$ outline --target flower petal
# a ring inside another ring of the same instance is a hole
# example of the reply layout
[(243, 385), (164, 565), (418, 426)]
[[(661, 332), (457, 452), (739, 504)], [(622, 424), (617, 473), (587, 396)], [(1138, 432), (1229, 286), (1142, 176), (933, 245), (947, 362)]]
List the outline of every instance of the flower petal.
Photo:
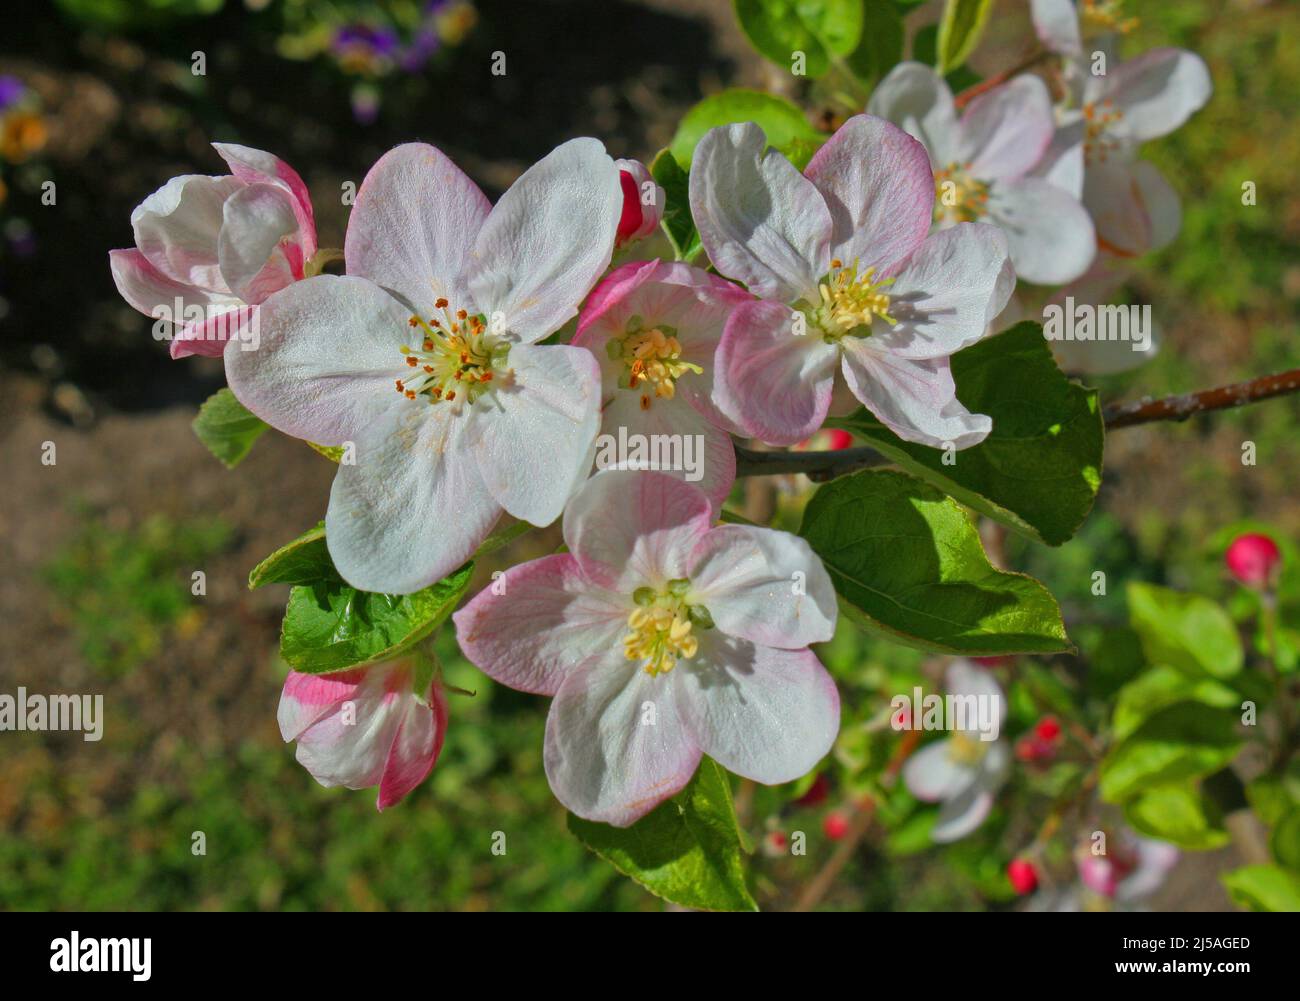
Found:
[(905, 62), (899, 64), (880, 82), (871, 95), (867, 108), (868, 113), (892, 122), (923, 143), (929, 152), (932, 165), (943, 166), (956, 160), (959, 136), (959, 128), (951, 90), (933, 68), (918, 62)]
[(715, 359), (714, 402), (722, 413), (748, 435), (772, 444), (791, 445), (807, 439), (824, 422), (831, 400), (837, 351), (814, 331), (801, 335), (795, 334), (797, 313), (775, 301), (745, 303), (734, 310), (725, 327)]
[(1099, 245), (1113, 255), (1134, 257), (1165, 246), (1176, 236), (1181, 224), (1181, 206), (1177, 195), (1156, 167), (1144, 161), (1131, 162), (1118, 159), (1090, 166), (1085, 179), (1084, 203), (1095, 223)]
[(498, 682), (516, 690), (554, 696), (565, 678), (581, 665), (594, 659), (620, 667), (624, 661), (621, 644), (632, 605), (629, 596), (616, 596), (592, 584), (582, 573), (576, 557), (567, 553), (545, 557), (510, 568), (453, 615), (459, 644), (465, 657)]
[(226, 357), (227, 378), (232, 391), (247, 408), (283, 433), (320, 444), (333, 446), (356, 440), (383, 410), (416, 405), (397, 392), (394, 381), (405, 373), (399, 346), (410, 337), (409, 313), (396, 299), (369, 281), (349, 276), (319, 276), (291, 284), (258, 307), (258, 344), (254, 350), (232, 350)]
[[(224, 353), (226, 334), (234, 335), (242, 324), (243, 314), (233, 316), (229, 314), (242, 308), (241, 300), (231, 295), (210, 292), (177, 281), (158, 271), (138, 249), (110, 250), (110, 269), (117, 289), (126, 302), (143, 314), (168, 322), (167, 331), (172, 339), (171, 353), (174, 358), (196, 353), (217, 357)], [(213, 336), (207, 336), (209, 328)]]
[(444, 406), (406, 400), (394, 394), (400, 405), (378, 414), (370, 425), (361, 429), (355, 442), (355, 464), (341, 464), (332, 487), (326, 518), (327, 545), (336, 567), (347, 582), (362, 590), (396, 594), (412, 593), (438, 581), (463, 564), (486, 537), (501, 513), (460, 440), (465, 422)]
[(365, 670), (354, 670), (321, 675), (315, 675), (290, 671), (285, 681), (277, 713), (277, 718), (283, 741), (288, 742), (296, 740), (303, 732), (346, 700), (351, 699), (365, 675)]
[(218, 293), (231, 292), (220, 272), (217, 250), (225, 200), (245, 185), (238, 178), (183, 175), (173, 178), (143, 201), (132, 213), (131, 219), (137, 247), (157, 270), (176, 281)]
[(468, 284), (478, 308), (489, 316), (489, 327), (504, 329), (517, 339), (528, 344), (546, 337), (571, 318), (610, 263), (623, 200), (618, 170), (600, 142), (589, 137), (567, 141), (531, 167), (504, 194), (477, 234)]
[(696, 546), (691, 574), (691, 603), (704, 603), (720, 631), (766, 647), (793, 649), (831, 640), (838, 615), (835, 590), (824, 566), (804, 540), (789, 533), (748, 525), (722, 525), (711, 530)]
[(832, 223), (828, 208), (817, 188), (780, 153), (766, 149), (767, 139), (761, 127), (751, 122), (710, 129), (696, 146), (690, 169), (690, 205), (705, 251), (719, 272), (742, 282), (757, 296), (789, 302), (815, 294), (818, 280), (829, 267)]
[(246, 183), (273, 182), (285, 186), (293, 199), (295, 215), (299, 222), (297, 242), (302, 246), (304, 257), (309, 258), (316, 252), (317, 246), (313, 209), (308, 190), (299, 174), (285, 161), (269, 153), (242, 145), (226, 143), (212, 143), (213, 147), (229, 166), (233, 175)]
[(632, 663), (619, 666), (589, 662), (566, 677), (552, 704), (547, 720), (544, 750), (545, 770), (553, 792), (563, 805), (582, 818), (627, 827), (688, 784), (699, 763), (701, 754), (684, 725), (671, 678), (653, 677)]
[(475, 404), (467, 425), (465, 447), (479, 467), (479, 474), (495, 501), (513, 516), (537, 525), (547, 525), (560, 516), (565, 504), (587, 472), (600, 419), (599, 365), (589, 351), (566, 345), (541, 346), (522, 344), (513, 346), (508, 359), (514, 378), (491, 391), (491, 399)]
[(570, 501), (564, 516), (564, 540), (589, 580), (627, 596), (641, 585), (661, 587), (666, 581), (687, 575), (696, 543), (712, 524), (712, 507), (706, 495), (695, 486), (660, 472), (607, 471), (590, 478)]
[(1157, 48), (1121, 63), (1096, 81), (1087, 96), (1090, 101), (1110, 99), (1123, 117), (1107, 127), (1107, 135), (1134, 144), (1167, 135), (1179, 127), (1208, 101), (1213, 89), (1209, 73), (1204, 61), (1192, 52), (1171, 48)]
[(815, 154), (804, 173), (819, 189), (832, 216), (831, 256), (846, 263), (856, 262), (858, 272), (873, 266), (882, 277), (893, 274), (900, 263), (922, 243), (931, 226), (934, 200), (934, 180), (925, 146), (898, 127), (881, 118), (860, 114), (849, 119)]
[(1017, 274), (1022, 280), (1042, 284), (1061, 284), (1074, 280), (1086, 271), (1096, 253), (1096, 239), (1092, 221), (1080, 203), (1062, 188), (1039, 178), (1023, 178), (1017, 181), (992, 186), (989, 207), (989, 221), (995, 222), (1006, 231), (1011, 258)]
[(426, 317), (434, 312), (434, 300), (445, 296), (455, 309), (470, 309), (473, 300), (466, 279), (474, 237), (481, 229), (490, 212), (490, 203), (473, 181), (437, 148), (420, 142), (397, 146), (382, 156), (366, 174), (351, 211), (344, 245), (347, 274), (363, 277), (399, 295)]
[(982, 338), (990, 318), (1001, 312), (1014, 285), (1014, 275), (1006, 282), (1003, 273), (1008, 261), (1007, 237), (997, 227), (976, 223), (965, 223), (931, 234), (903, 266), (890, 289), (890, 312), (899, 322), (870, 336), (876, 350), (909, 359), (946, 357)]
[(1031, 0), (1031, 10), (1034, 27), (1039, 38), (1050, 51), (1078, 58), (1083, 53), (1078, 11), (1072, 0)]
[(910, 756), (903, 767), (902, 776), (909, 791), (921, 801), (934, 802), (950, 798), (958, 794), (961, 790), (974, 783), (975, 775), (970, 767), (959, 762), (952, 754), (949, 739), (943, 739), (925, 745)]
[(985, 415), (971, 414), (957, 398), (948, 359), (908, 359), (872, 350), (867, 339), (845, 338), (843, 369), (847, 383), (854, 394), (881, 422), (902, 439), (939, 448), (951, 445), (959, 450), (978, 444), (987, 436), (992, 427), (992, 420)]
[(263, 183), (246, 186), (229, 197), (223, 207), (223, 224), (218, 240), (218, 257), (223, 279), (236, 296), (248, 303), (257, 304), (303, 275), (302, 248), (292, 243), (299, 227), (291, 197), (281, 186)]
[(840, 703), (836, 686), (815, 655), (807, 650), (781, 650), (737, 639), (715, 630), (703, 634), (697, 655), (671, 672), (683, 721), (695, 744), (725, 768), (744, 777), (769, 785), (791, 781), (807, 773), (831, 750), (840, 726)]
[(1012, 180), (1023, 176), (1038, 163), (1051, 142), (1055, 131), (1051, 99), (1043, 80), (1031, 75), (1022, 75), (975, 98), (966, 109), (961, 120), (961, 144), (958, 161), (968, 164), (971, 175), (986, 180)]
[(429, 690), (427, 707), (410, 694), (403, 695), (405, 709), (388, 752), (378, 790), (377, 809), (382, 811), (400, 801), (430, 774), (441, 752), (447, 728), (448, 710), (445, 692), (441, 684), (434, 680)]

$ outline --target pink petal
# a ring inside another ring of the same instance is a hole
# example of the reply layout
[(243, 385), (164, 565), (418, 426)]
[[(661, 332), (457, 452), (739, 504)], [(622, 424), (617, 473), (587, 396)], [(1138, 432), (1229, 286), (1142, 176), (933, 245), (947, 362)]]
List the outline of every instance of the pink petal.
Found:
[(283, 188), (277, 185), (259, 183), (246, 186), (226, 200), (223, 210), (223, 224), (218, 241), (218, 256), (223, 278), (234, 294), (246, 302), (256, 304), (303, 276), (302, 248), (294, 243), (298, 228), (293, 201)]
[(313, 209), (308, 190), (301, 177), (288, 163), (269, 153), (237, 144), (213, 143), (213, 147), (229, 166), (233, 175), (247, 183), (274, 182), (286, 188), (292, 197), (295, 216), (298, 221), (298, 243), (303, 249), (304, 257), (309, 258), (316, 252), (317, 243)]
[(1029, 75), (1022, 75), (975, 98), (967, 108), (961, 119), (962, 142), (960, 160), (968, 164), (971, 175), (986, 180), (1014, 180), (1029, 172), (1039, 161), (1051, 142), (1055, 129), (1050, 95), (1042, 79)]
[(407, 703), (405, 716), (400, 723), (386, 759), (377, 797), (377, 810), (382, 811), (400, 801), (429, 775), (436, 763), (444, 743), (448, 719), (448, 705), (442, 685), (434, 680), (428, 694), (429, 706), (423, 705), (411, 695)]

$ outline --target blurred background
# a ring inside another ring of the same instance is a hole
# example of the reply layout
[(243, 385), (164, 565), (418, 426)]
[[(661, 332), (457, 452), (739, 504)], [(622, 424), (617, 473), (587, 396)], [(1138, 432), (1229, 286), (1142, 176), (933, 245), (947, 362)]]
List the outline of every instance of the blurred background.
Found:
[[(280, 740), (274, 715), (285, 670), (276, 653), (285, 588), (246, 589), (249, 568), (322, 517), (334, 467), (303, 444), (268, 433), (236, 471), (225, 470), (189, 428), (199, 404), (224, 382), (219, 359), (172, 361), (143, 318), (116, 295), (106, 252), (131, 245), (130, 210), (174, 174), (226, 172), (209, 141), (237, 142), (276, 153), (300, 171), (313, 195), (321, 246), (341, 247), (347, 214), (340, 192), (390, 146), (417, 138), (440, 146), (494, 198), (528, 165), (571, 136), (596, 135), (615, 157), (653, 158), (692, 103), (724, 86), (790, 89), (745, 43), (726, 0), (460, 0), (375, 4), (314, 0), (61, 0), (6, 19), (0, 68), (0, 692), (103, 692), (107, 725), (98, 744), (69, 733), (0, 733), (0, 909), (660, 909), (663, 905), (589, 853), (569, 834), (541, 769), (545, 700), (497, 687), (459, 657), (449, 632), (439, 642), (449, 681), (478, 694), (453, 697), (447, 742), (433, 777), (400, 805), (378, 815), (372, 791), (322, 790)], [(1106, 400), (1190, 390), (1300, 365), (1300, 191), (1295, 182), (1300, 153), (1300, 6), (1251, 0), (1145, 0), (1134, 44), (1190, 47), (1208, 61), (1216, 90), (1208, 106), (1173, 136), (1144, 148), (1184, 198), (1184, 232), (1169, 248), (1142, 261), (1128, 295), (1153, 304), (1165, 347), (1144, 369), (1096, 380)], [(1054, 552), (1008, 540), (1005, 562), (1042, 578), (1061, 601), (1072, 630), (1105, 630), (1084, 611), (1092, 569), (1107, 569), (1114, 590), (1130, 577), (1221, 595), (1224, 533), (1256, 521), (1300, 542), (1300, 402), (1295, 397), (1213, 417), (1124, 431), (1108, 445), (1102, 500), (1076, 539)], [(822, 901), (838, 909), (984, 909), (1014, 904), (1002, 869), (1030, 809), (1014, 793), (978, 837), (941, 851), (903, 825), (864, 842)], [(740, 789), (741, 816), (759, 843), (772, 831), (807, 831), (807, 857), (755, 855), (754, 895), (763, 908), (786, 907), (824, 862), (835, 841), (828, 815), (853, 792), (831, 777), (799, 806), (789, 790)], [(849, 704), (868, 716), (887, 704), (891, 673), (916, 667), (921, 655), (845, 633), (821, 651)], [(1231, 848), (1185, 858), (1152, 906), (1207, 910), (1229, 905), (1213, 874), (1238, 862)], [(552, 551), (555, 530), (527, 535), (478, 573)], [(1000, 61), (994, 29), (978, 64), (985, 73), (1017, 60), (1013, 50)], [(1241, 210), (1241, 184), (1255, 181), (1259, 207)], [(795, 516), (798, 485), (785, 485), (782, 518)], [(1242, 441), (1257, 443), (1258, 466), (1241, 466)], [(207, 596), (190, 595), (193, 570), (206, 572)], [(487, 851), (496, 830), (510, 839), (506, 856)], [(1006, 2), (993, 23), (1020, 16), (1025, 4)], [(190, 854), (194, 831), (206, 833), (207, 856)], [(57, 465), (40, 463), (44, 441), (57, 443)], [(508, 57), (504, 77), (489, 72), (495, 51)]]

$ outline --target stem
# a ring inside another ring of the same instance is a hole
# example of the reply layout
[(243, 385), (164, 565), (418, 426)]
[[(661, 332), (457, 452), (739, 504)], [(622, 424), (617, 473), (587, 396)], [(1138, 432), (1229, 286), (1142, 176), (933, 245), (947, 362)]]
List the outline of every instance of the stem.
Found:
[[(1275, 397), (1300, 393), (1300, 368), (1229, 385), (1155, 399), (1145, 398), (1127, 403), (1108, 405), (1103, 412), (1107, 430), (1115, 430), (1158, 421), (1183, 421), (1196, 414), (1241, 407)], [(803, 473), (816, 482), (822, 482), (863, 469), (887, 464), (891, 461), (872, 448), (862, 447), (829, 451), (787, 451), (755, 452), (737, 445), (737, 477)]]
[(995, 74), (957, 94), (954, 98), (954, 106), (959, 110), (976, 97), (1006, 82), (1013, 77), (1029, 70), (1051, 57), (1052, 53), (1045, 49), (1034, 53), (1013, 67)]

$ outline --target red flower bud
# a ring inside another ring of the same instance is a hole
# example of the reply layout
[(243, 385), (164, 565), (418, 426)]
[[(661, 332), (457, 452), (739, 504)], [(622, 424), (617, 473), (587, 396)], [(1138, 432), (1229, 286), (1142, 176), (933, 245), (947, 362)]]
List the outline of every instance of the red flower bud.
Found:
[(1251, 587), (1264, 587), (1271, 581), (1281, 564), (1281, 553), (1276, 543), (1266, 535), (1250, 533), (1237, 537), (1229, 546), (1225, 554), (1225, 561), (1230, 572), (1240, 582)]

